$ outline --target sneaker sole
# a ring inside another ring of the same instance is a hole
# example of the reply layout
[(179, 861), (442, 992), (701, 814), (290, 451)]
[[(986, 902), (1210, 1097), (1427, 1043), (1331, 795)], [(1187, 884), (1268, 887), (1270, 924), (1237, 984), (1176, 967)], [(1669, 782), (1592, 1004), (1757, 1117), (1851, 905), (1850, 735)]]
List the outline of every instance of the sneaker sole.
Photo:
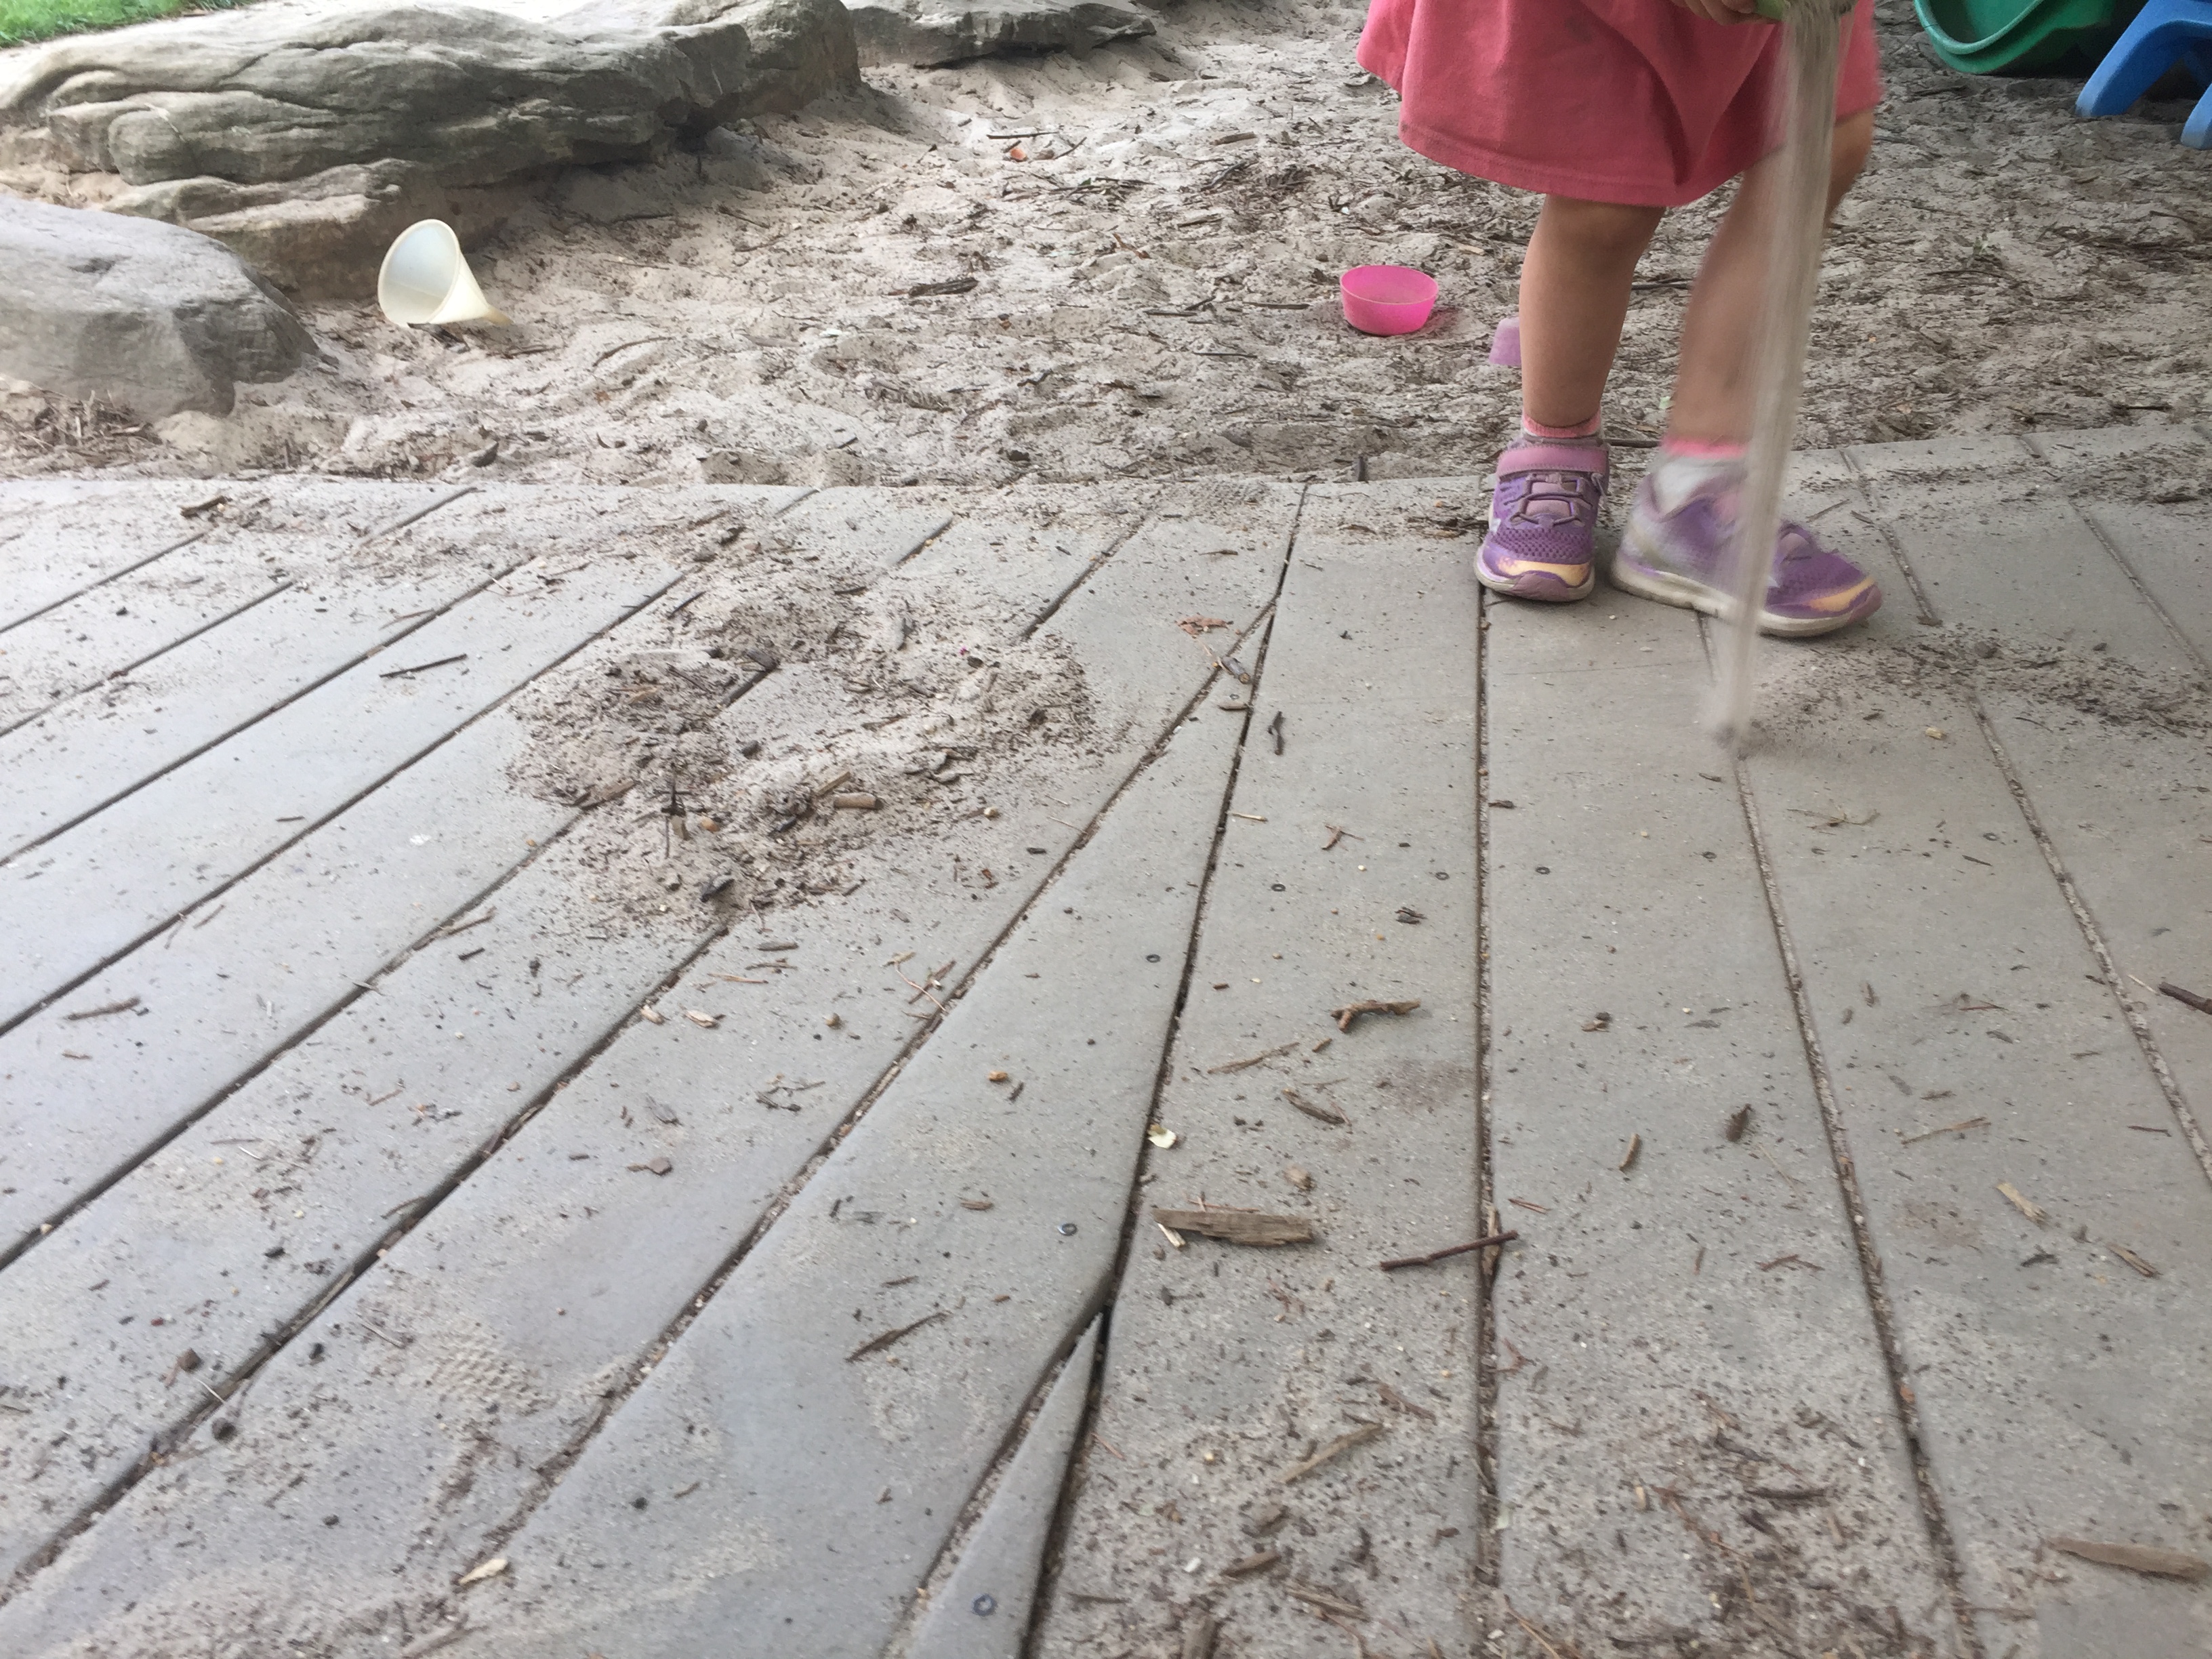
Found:
[[(1605, 573), (1612, 586), (1637, 596), (1717, 617), (1723, 617), (1729, 607), (1729, 599), (1705, 584), (1665, 572), (1639, 568), (1616, 554)], [(1836, 631), (1873, 613), (1869, 611), (1851, 612), (1837, 617), (1797, 618), (1785, 617), (1761, 609), (1759, 631), (1775, 637), (1814, 637)], [(1630, 538), (1642, 542), (1632, 526)]]
[(1594, 592), (1597, 583), (1597, 574), (1594, 567), (1585, 580), (1577, 587), (1569, 588), (1563, 586), (1551, 592), (1524, 592), (1514, 585), (1514, 579), (1495, 576), (1485, 568), (1478, 556), (1474, 567), (1478, 582), (1490, 591), (1502, 595), (1538, 603), (1561, 604), (1576, 602), (1586, 599)]

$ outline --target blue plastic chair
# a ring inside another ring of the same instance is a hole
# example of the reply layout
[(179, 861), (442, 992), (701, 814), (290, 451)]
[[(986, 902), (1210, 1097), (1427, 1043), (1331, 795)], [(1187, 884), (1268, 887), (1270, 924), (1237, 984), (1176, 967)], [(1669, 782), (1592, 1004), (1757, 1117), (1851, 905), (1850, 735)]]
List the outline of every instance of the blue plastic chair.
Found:
[[(2125, 112), (2176, 63), (2185, 63), (2202, 87), (2212, 87), (2212, 0), (2150, 0), (2102, 61), (2076, 100), (2076, 113), (2086, 118), (2108, 117)], [(2212, 149), (2212, 90), (2199, 100), (2184, 129), (2181, 143), (2194, 149)]]

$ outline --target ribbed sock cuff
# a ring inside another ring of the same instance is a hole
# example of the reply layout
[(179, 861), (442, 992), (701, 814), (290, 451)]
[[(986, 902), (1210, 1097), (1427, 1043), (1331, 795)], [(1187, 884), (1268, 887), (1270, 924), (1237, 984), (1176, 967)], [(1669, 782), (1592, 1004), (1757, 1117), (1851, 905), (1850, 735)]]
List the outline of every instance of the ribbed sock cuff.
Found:
[(1668, 434), (1662, 441), (1660, 453), (1702, 461), (1733, 462), (1743, 460), (1748, 453), (1748, 445), (1741, 442), (1722, 442), (1681, 439)]
[(1602, 414), (1595, 415), (1586, 421), (1571, 426), (1553, 427), (1532, 420), (1524, 413), (1520, 422), (1524, 434), (1533, 439), (1557, 441), (1595, 437), (1601, 428)]

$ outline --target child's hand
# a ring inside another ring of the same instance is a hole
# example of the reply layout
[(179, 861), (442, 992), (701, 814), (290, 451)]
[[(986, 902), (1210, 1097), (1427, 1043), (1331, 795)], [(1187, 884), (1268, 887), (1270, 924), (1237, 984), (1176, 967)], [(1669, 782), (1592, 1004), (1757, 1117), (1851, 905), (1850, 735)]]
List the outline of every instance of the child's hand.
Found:
[(1719, 23), (1730, 24), (1765, 21), (1757, 11), (1757, 0), (1673, 0), (1676, 5), (1709, 21)]

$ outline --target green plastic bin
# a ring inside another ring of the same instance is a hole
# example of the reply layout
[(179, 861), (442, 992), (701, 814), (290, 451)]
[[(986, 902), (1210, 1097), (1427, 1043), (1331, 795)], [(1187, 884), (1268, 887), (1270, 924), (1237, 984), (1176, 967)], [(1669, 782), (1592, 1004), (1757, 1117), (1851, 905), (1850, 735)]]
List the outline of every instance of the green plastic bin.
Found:
[(1949, 66), (1963, 73), (1984, 75), (2046, 67), (2079, 49), (2094, 60), (2101, 58), (2140, 9), (2143, 0), (1915, 0), (1917, 14), (1936, 52)]

